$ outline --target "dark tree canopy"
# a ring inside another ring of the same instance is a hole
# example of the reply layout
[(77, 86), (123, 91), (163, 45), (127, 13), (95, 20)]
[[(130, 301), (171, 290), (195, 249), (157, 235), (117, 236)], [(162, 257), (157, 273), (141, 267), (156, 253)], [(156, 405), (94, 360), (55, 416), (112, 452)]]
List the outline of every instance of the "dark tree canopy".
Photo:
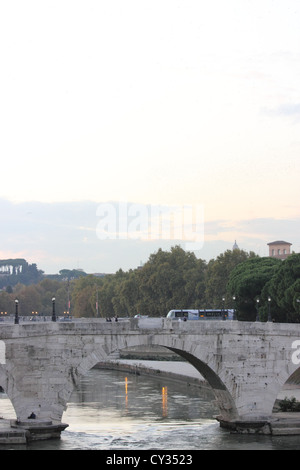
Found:
[(273, 307), (274, 312), (273, 316), (276, 321), (287, 321), (300, 322), (300, 254), (292, 254), (285, 259), (280, 265), (270, 280), (265, 284), (262, 294), (265, 300), (269, 295), (272, 300), (271, 306)]
[(256, 316), (256, 299), (261, 297), (261, 292), (265, 285), (271, 278), (281, 265), (282, 261), (274, 258), (266, 257), (254, 257), (243, 262), (233, 269), (230, 275), (227, 287), (229, 294), (236, 296), (237, 318), (241, 320), (255, 320)]

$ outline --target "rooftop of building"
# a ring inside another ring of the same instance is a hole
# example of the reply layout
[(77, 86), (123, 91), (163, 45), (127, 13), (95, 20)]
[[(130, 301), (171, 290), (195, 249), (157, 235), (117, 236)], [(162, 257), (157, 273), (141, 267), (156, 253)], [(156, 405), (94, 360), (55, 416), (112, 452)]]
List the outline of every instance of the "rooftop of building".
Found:
[(280, 241), (276, 241), (268, 243), (268, 245), (291, 245), (293, 244), (285, 241), (279, 240)]

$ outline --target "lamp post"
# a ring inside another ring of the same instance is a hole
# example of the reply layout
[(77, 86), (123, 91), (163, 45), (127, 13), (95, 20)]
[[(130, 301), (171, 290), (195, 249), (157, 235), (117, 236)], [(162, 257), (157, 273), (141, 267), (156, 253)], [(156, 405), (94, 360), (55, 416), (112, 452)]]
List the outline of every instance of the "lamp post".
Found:
[(222, 299), (222, 318), (224, 321), (226, 317), (225, 316), (225, 296), (223, 296)]
[(236, 298), (235, 294), (232, 298), (234, 303), (233, 320), (236, 320), (236, 313), (235, 304)]
[(15, 301), (15, 317), (14, 322), (15, 324), (19, 324), (18, 308), (18, 304), (19, 302), (17, 298)]
[(269, 295), (268, 300), (268, 322), (271, 321), (271, 315), (270, 306), (271, 302), (271, 298)]
[(258, 297), (256, 300), (256, 308), (257, 312), (256, 319), (257, 323), (259, 320), (259, 304), (260, 300)]
[(53, 297), (52, 300), (52, 321), (54, 322), (56, 321), (55, 306), (55, 297)]

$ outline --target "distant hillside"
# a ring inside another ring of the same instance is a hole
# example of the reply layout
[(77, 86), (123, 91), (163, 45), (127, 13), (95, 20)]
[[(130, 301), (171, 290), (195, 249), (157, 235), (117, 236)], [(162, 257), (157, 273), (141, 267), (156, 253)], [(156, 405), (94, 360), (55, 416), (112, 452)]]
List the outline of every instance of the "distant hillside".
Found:
[(24, 259), (20, 258), (21, 259), (12, 259), (0, 260), (0, 287), (1, 289), (8, 286), (13, 286), (19, 283), (27, 285), (39, 282), (43, 277), (43, 271), (37, 269), (36, 263), (30, 264)]

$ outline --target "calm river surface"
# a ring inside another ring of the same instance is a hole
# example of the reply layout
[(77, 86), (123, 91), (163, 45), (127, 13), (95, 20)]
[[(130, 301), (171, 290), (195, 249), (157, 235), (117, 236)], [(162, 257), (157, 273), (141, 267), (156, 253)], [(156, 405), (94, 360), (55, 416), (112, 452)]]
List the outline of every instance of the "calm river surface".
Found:
[[(48, 450), (157, 450), (240, 450), (300, 449), (300, 436), (290, 437), (275, 437), (231, 434), (227, 431), (221, 429), (213, 417), (218, 411), (213, 404), (213, 396), (210, 391), (163, 378), (153, 378), (121, 372), (93, 369), (83, 379), (72, 395), (67, 409), (62, 420), (70, 425), (61, 435), (61, 439), (34, 443), (27, 446), (16, 446), (15, 449)], [(0, 417), (13, 418), (11, 403), (5, 396), (0, 399)]]

